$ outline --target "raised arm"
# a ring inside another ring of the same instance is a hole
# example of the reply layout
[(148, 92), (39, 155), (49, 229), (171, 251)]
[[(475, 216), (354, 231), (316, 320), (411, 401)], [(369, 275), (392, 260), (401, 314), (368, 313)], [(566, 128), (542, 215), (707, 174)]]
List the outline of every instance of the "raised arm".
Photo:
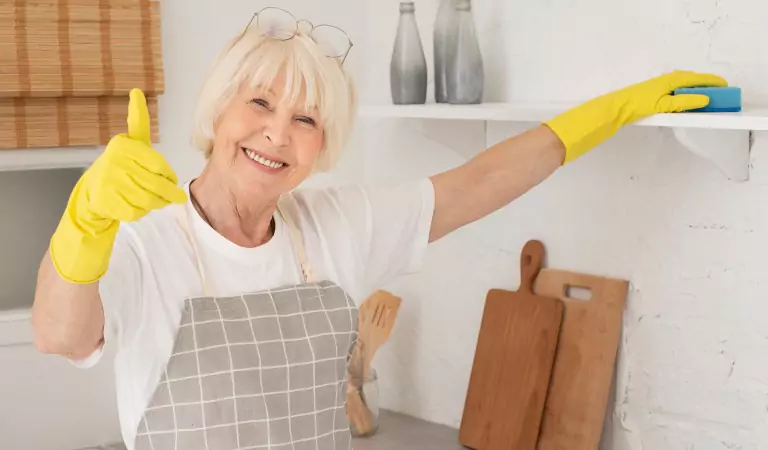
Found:
[(686, 87), (728, 85), (724, 79), (714, 75), (677, 71), (648, 80), (596, 98), (568, 111), (537, 127), (490, 147), (463, 165), (432, 177), (435, 190), (435, 208), (430, 235), (431, 242), (508, 204), (546, 179), (563, 164), (570, 162), (611, 137), (623, 126), (653, 114), (679, 112), (707, 106), (709, 98), (701, 95), (671, 95), (675, 89)]

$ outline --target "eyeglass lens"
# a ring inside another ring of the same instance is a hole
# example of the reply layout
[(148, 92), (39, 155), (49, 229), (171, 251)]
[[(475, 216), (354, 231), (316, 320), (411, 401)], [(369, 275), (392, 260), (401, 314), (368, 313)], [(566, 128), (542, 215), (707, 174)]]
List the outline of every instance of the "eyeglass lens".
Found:
[(344, 55), (347, 51), (349, 49), (350, 43), (349, 39), (345, 33), (337, 27), (329, 25), (320, 25), (315, 27), (312, 33), (312, 37), (325, 54), (331, 57), (339, 57)]
[(308, 33), (326, 55), (330, 57), (340, 57), (345, 55), (351, 44), (349, 38), (344, 31), (332, 25), (321, 25), (314, 27), (311, 22), (305, 20), (299, 21), (288, 11), (275, 7), (266, 7), (259, 12), (257, 18), (257, 25), (261, 33), (274, 39), (287, 40), (295, 36), (299, 30), (304, 33)]
[(274, 39), (283, 40), (291, 39), (296, 34), (297, 28), (296, 20), (291, 14), (284, 10), (270, 7), (264, 9), (258, 13), (257, 21), (260, 32)]

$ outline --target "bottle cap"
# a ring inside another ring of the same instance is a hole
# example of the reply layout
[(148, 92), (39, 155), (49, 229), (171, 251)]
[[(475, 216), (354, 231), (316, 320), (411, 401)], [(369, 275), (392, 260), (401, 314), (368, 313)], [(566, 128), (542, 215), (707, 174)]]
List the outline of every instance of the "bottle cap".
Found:
[(471, 9), (471, 1), (469, 0), (456, 0), (455, 8), (459, 11), (470, 11)]

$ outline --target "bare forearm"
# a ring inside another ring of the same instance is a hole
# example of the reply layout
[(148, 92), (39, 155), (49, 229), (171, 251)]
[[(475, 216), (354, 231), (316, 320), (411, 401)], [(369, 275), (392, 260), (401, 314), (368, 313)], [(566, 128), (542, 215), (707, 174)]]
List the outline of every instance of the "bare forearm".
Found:
[(435, 211), (430, 236), (430, 242), (436, 240), (464, 225), (479, 219), (508, 204), (543, 181), (562, 165), (565, 154), (564, 146), (558, 137), (547, 127), (543, 125), (508, 139), (487, 149), (465, 164), (455, 169), (437, 175), (432, 178), (435, 189)]
[(101, 301), (98, 290), (98, 283), (86, 284), (75, 284), (62, 279), (55, 270), (50, 255), (46, 252), (39, 269), (35, 298), (32, 310), (32, 324), (35, 336), (35, 343), (38, 349), (45, 353), (59, 354), (72, 359), (80, 359), (88, 356), (101, 344), (104, 323)]

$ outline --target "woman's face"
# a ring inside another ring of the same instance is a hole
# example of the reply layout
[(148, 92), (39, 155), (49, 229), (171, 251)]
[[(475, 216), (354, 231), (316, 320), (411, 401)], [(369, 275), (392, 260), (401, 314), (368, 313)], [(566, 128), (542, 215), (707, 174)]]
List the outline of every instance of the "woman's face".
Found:
[(324, 137), (323, 127), (316, 111), (303, 110), (304, 99), (302, 94), (295, 105), (282, 103), (284, 84), (282, 76), (278, 76), (275, 83), (263, 90), (245, 89), (238, 94), (220, 117), (216, 125), (214, 147), (210, 160), (234, 183), (240, 188), (271, 197), (275, 197), (294, 188), (310, 175), (323, 147)]

